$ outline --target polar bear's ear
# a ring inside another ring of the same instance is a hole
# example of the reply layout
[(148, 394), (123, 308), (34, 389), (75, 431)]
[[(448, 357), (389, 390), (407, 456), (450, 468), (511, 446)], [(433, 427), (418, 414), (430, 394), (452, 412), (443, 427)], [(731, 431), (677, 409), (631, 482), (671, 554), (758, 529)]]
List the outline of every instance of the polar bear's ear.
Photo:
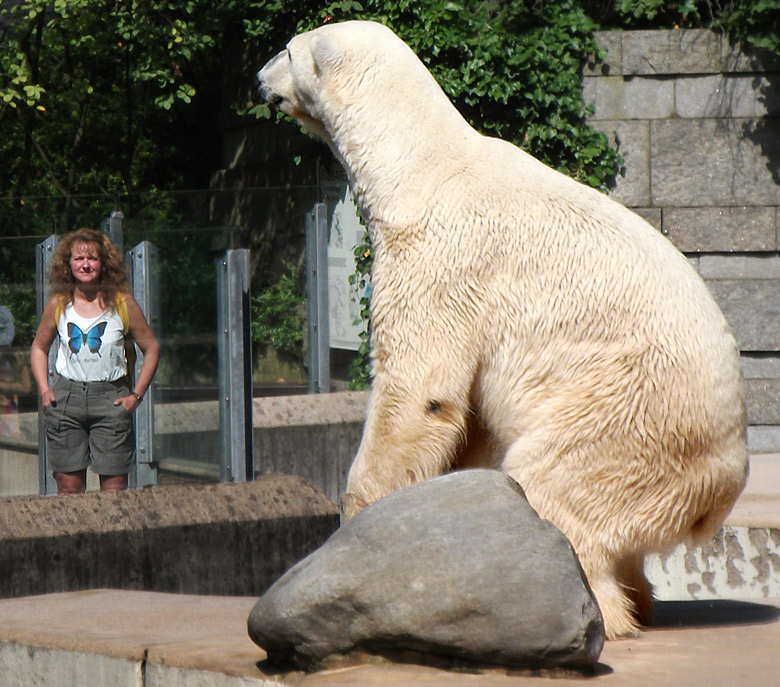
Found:
[(310, 49), (313, 60), (318, 72), (323, 72), (333, 68), (341, 62), (342, 55), (335, 41), (326, 35), (318, 34), (311, 37)]

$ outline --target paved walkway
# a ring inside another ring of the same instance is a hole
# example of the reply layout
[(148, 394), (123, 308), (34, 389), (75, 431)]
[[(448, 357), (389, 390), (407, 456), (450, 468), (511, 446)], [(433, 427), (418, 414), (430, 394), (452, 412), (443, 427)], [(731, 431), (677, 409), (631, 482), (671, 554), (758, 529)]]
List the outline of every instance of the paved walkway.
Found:
[[(230, 687), (294, 685), (313, 687), (336, 685), (363, 687), (408, 686), (453, 687), (538, 687), (542, 685), (628, 687), (654, 685), (723, 687), (780, 685), (780, 599), (658, 602), (656, 627), (643, 633), (637, 638), (606, 643), (595, 677), (549, 676), (542, 680), (535, 676), (492, 671), (479, 674), (375, 661), (342, 666), (314, 674), (277, 675), (263, 671), (264, 653), (248, 639), (245, 623), (256, 598), (213, 597), (112, 590), (96, 590), (0, 600), (0, 684), (4, 687)], [(780, 527), (780, 455), (754, 459), (751, 483), (728, 522), (734, 526)], [(777, 565), (771, 574), (780, 575)]]

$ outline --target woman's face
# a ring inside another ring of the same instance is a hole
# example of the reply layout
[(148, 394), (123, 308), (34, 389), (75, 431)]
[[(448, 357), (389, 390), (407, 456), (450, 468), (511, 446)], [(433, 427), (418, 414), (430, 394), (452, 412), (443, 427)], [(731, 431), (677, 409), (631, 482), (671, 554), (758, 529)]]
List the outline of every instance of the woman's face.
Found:
[(99, 255), (98, 248), (94, 243), (82, 243), (74, 244), (71, 252), (70, 265), (74, 277), (81, 285), (100, 284), (101, 262)]

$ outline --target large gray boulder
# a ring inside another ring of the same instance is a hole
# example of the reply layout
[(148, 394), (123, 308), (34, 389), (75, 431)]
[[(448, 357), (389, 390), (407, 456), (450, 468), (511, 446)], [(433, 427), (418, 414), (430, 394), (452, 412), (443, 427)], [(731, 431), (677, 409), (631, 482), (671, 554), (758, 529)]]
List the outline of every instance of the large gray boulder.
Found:
[(373, 504), (342, 526), (324, 545), (292, 568), (265, 593), (249, 615), (248, 627), (250, 638), (267, 652), (269, 662), (311, 670), (328, 656), (358, 650), (379, 653), (409, 650), (478, 663), (530, 667), (586, 667), (596, 662), (603, 646), (604, 634), (602, 616), (569, 541), (551, 523), (541, 520), (528, 503), (520, 486), (502, 472), (470, 469), (417, 484), (394, 493)]

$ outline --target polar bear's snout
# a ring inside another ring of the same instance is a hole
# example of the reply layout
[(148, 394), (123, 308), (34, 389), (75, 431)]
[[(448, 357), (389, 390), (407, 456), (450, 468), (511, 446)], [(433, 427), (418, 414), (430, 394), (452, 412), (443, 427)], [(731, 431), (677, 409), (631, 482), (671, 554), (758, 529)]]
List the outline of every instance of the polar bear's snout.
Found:
[(276, 55), (263, 66), (257, 73), (256, 77), (260, 94), (263, 99), (270, 104), (278, 107), (285, 99), (284, 95), (279, 87), (284, 85), (284, 76), (289, 80), (289, 56), (287, 51), (283, 50)]
[(272, 105), (277, 107), (283, 102), (284, 98), (279, 94), (274, 92), (266, 87), (261, 83), (259, 86), (260, 95), (266, 102)]

